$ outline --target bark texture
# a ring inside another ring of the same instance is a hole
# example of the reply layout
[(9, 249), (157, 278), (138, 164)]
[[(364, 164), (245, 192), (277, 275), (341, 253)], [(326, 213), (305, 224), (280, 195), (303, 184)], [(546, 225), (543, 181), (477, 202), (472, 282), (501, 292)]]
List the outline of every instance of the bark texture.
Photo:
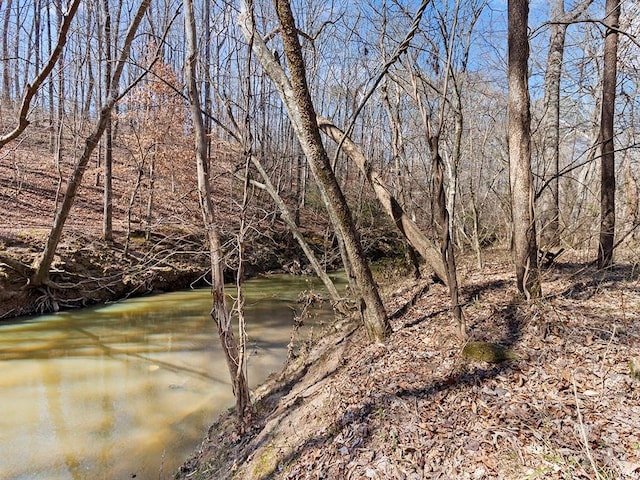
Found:
[(363, 252), (350, 210), (331, 167), (329, 158), (322, 142), (314, 108), (307, 83), (306, 72), (297, 30), (289, 1), (275, 0), (276, 8), (291, 80), (292, 100), (291, 105), (295, 110), (291, 116), (295, 130), (312, 172), (318, 183), (322, 185), (327, 194), (327, 208), (332, 222), (342, 235), (345, 248), (355, 274), (359, 290), (356, 294), (361, 300), (360, 305), (366, 329), (371, 339), (382, 341), (391, 330), (385, 310), (370, 269)]
[(533, 206), (533, 197), (531, 163), (530, 124), (530, 100), (528, 88), (528, 67), (529, 47), (527, 30), (528, 18), (528, 0), (508, 0), (508, 81), (509, 91), (508, 106), (510, 183), (511, 193), (513, 229), (513, 251), (518, 290), (528, 299), (541, 296), (541, 291), (537, 260), (537, 248)]
[(545, 75), (545, 95), (543, 104), (545, 109), (540, 126), (543, 136), (543, 145), (542, 150), (545, 182), (539, 194), (538, 209), (538, 215), (540, 230), (540, 247), (546, 250), (558, 246), (561, 240), (560, 215), (560, 109), (560, 88), (567, 28), (569, 23), (579, 18), (591, 4), (593, 0), (586, 0), (580, 4), (573, 7), (570, 12), (565, 13), (565, 0), (551, 0), (552, 22), (550, 26), (550, 36)]
[(441, 255), (446, 270), (451, 303), (452, 314), (456, 320), (458, 327), (458, 335), (462, 338), (466, 338), (466, 322), (459, 299), (459, 291), (457, 277), (457, 270), (454, 247), (451, 237), (450, 221), (444, 182), (444, 162), (440, 154), (439, 147), (439, 136), (430, 136), (429, 140), (433, 169), (434, 190), (436, 195), (435, 204), (435, 215), (441, 231)]
[(241, 426), (246, 426), (249, 422), (251, 415), (250, 393), (245, 374), (240, 367), (239, 348), (231, 325), (231, 318), (227, 308), (224, 287), (224, 261), (220, 239), (216, 225), (208, 167), (208, 143), (201, 111), (200, 95), (197, 86), (196, 72), (197, 56), (196, 31), (192, 0), (185, 0), (185, 28), (187, 39), (188, 55), (186, 65), (187, 90), (194, 130), (199, 201), (205, 229), (209, 245), (212, 279), (213, 304), (211, 314), (216, 323), (220, 340), (230, 374), (233, 390), (236, 400), (236, 410)]
[(601, 162), (601, 218), (598, 255), (598, 267), (603, 268), (611, 266), (613, 262), (613, 257), (615, 226), (615, 190), (616, 186), (615, 169), (614, 138), (614, 121), (616, 90), (618, 33), (620, 10), (620, 0), (607, 0), (605, 8), (606, 12), (605, 22), (607, 26), (604, 50), (600, 133), (602, 157)]
[(357, 166), (365, 176), (373, 189), (379, 202), (408, 242), (428, 264), (432, 268), (439, 279), (446, 283), (448, 282), (448, 277), (441, 257), (441, 253), (429, 238), (422, 232), (418, 226), (406, 213), (396, 198), (392, 195), (391, 190), (382, 177), (370, 164), (361, 149), (348, 137), (344, 138), (344, 132), (327, 119), (319, 117), (318, 122), (321, 131), (338, 144), (342, 141), (342, 149)]
[[(550, 182), (547, 189), (541, 193), (539, 208), (540, 241), (541, 247), (548, 249), (556, 246), (560, 241), (559, 214), (559, 180), (557, 176), (559, 171), (560, 119), (560, 85), (567, 25), (560, 23), (553, 23), (550, 27), (550, 39), (545, 78), (544, 114), (541, 127), (544, 136), (543, 145), (543, 159), (545, 170), (550, 178)], [(564, 0), (554, 0), (552, 4), (552, 18), (556, 20), (562, 20), (564, 16)]]
[[(106, 123), (104, 137), (104, 176), (103, 199), (103, 240), (108, 241), (113, 241), (113, 228), (112, 224), (113, 206), (112, 172), (113, 160), (113, 138), (111, 113), (109, 111)], [(104, 22), (105, 71), (104, 76), (106, 99), (112, 96), (111, 72), (112, 68), (112, 53), (111, 18), (109, 6), (109, 0), (103, 0)]]

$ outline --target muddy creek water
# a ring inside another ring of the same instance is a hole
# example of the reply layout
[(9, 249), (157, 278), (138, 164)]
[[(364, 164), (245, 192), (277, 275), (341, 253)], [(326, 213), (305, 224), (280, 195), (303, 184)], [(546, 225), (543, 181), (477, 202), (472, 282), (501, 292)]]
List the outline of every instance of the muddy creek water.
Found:
[[(198, 446), (208, 426), (219, 412), (234, 404), (227, 369), (218, 342), (215, 324), (209, 315), (211, 296), (208, 288), (133, 299), (106, 306), (0, 323), (0, 480), (65, 479), (170, 479), (180, 465)], [(249, 339), (249, 379), (252, 386), (259, 384), (272, 372), (280, 369), (286, 359), (298, 294), (305, 290), (319, 290), (318, 284), (302, 277), (276, 275), (248, 281), (245, 286), (247, 327)], [(331, 319), (330, 308), (313, 311), (317, 323)]]

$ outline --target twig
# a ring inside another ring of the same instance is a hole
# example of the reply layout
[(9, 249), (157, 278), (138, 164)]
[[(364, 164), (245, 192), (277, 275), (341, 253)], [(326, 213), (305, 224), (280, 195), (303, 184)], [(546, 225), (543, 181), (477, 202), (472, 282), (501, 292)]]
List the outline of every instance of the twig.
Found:
[(579, 404), (579, 400), (577, 394), (577, 390), (575, 378), (576, 377), (572, 376), (572, 381), (574, 397), (577, 411), (579, 428), (581, 436), (584, 446), (587, 457), (594, 472), (596, 480), (600, 480), (601, 476), (599, 472), (596, 464), (591, 452), (589, 445), (585, 427), (582, 415)]
[[(604, 394), (605, 378), (605, 362), (606, 358), (609, 353), (611, 345), (616, 335), (617, 325), (613, 325), (613, 327), (610, 338), (608, 342), (601, 360), (600, 369), (600, 378), (602, 379), (601, 392), (601, 399)], [(624, 301), (622, 306), (623, 312), (624, 317)]]

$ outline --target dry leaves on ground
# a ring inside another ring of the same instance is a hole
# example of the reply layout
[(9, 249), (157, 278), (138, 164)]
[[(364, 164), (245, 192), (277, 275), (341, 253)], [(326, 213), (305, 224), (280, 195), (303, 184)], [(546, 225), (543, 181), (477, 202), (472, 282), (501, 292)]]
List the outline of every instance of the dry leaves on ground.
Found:
[[(471, 339), (496, 342), (511, 348), (520, 358), (498, 364), (464, 361), (460, 354), (463, 345), (455, 336), (455, 324), (448, 316), (446, 288), (433, 285), (406, 313), (394, 319), (394, 333), (385, 345), (370, 344), (363, 337), (353, 338), (343, 352), (342, 363), (302, 389), (295, 388), (282, 398), (279, 415), (259, 442), (247, 441), (245, 454), (250, 456), (238, 475), (244, 478), (271, 472), (278, 478), (297, 479), (438, 479), (592, 479), (640, 479), (640, 381), (632, 376), (628, 361), (640, 352), (640, 289), (637, 274), (625, 267), (602, 274), (570, 264), (560, 265), (545, 278), (545, 299), (527, 304), (517, 298), (509, 266), (498, 261), (485, 267), (484, 271), (466, 274), (464, 292)], [(408, 281), (387, 298), (390, 311), (398, 308), (424, 286)]]

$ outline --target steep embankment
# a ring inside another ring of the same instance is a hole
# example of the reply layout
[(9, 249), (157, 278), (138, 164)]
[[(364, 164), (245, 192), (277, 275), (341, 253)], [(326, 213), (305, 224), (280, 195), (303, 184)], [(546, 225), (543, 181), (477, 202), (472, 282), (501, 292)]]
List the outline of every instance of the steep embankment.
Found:
[(291, 363), (283, 373), (256, 392), (256, 415), (253, 429), (245, 435), (236, 433), (232, 414), (224, 415), (211, 427), (198, 452), (181, 469), (176, 479), (317, 479), (391, 479), (448, 478), (465, 479), (561, 479), (568, 478), (635, 479), (640, 477), (640, 381), (629, 366), (640, 356), (640, 285), (637, 271), (626, 265), (600, 274), (575, 262), (559, 265), (544, 273), (545, 299), (528, 304), (519, 302), (510, 266), (496, 258), (480, 272), (462, 268), (465, 307), (472, 341), (497, 342), (518, 358), (494, 364), (463, 357), (463, 345), (455, 336), (455, 323), (449, 318), (446, 288), (397, 278), (386, 294), (386, 303), (393, 316), (393, 333), (384, 345), (369, 343), (360, 328), (348, 323), (337, 325), (312, 348), (308, 356)]
[[(103, 177), (97, 154), (84, 175), (84, 180), (75, 200), (51, 269), (51, 283), (43, 288), (32, 288), (29, 284), (32, 268), (42, 251), (82, 143), (65, 138), (65, 150), (59, 155), (50, 152), (47, 131), (36, 125), (17, 141), (1, 151), (0, 179), (0, 318), (83, 306), (161, 290), (174, 290), (204, 283), (209, 265), (195, 185), (195, 168), (188, 152), (162, 161), (159, 157), (151, 175), (149, 161), (126, 149), (116, 149), (113, 178), (113, 242), (103, 242)], [(268, 196), (263, 192), (254, 190), (246, 216), (249, 231), (246, 236), (245, 271), (250, 274), (286, 267), (291, 264), (299, 270), (305, 263), (297, 246), (276, 214)], [(242, 197), (242, 184), (229, 173), (233, 169), (234, 155), (231, 151), (226, 155), (219, 155), (214, 165), (217, 224), (223, 238), (230, 275), (234, 269), (238, 223), (238, 202)], [(325, 217), (304, 209), (300, 213), (301, 221), (312, 226), (306, 232), (317, 250), (329, 249), (325, 257), (330, 263), (336, 258), (324, 238)]]

